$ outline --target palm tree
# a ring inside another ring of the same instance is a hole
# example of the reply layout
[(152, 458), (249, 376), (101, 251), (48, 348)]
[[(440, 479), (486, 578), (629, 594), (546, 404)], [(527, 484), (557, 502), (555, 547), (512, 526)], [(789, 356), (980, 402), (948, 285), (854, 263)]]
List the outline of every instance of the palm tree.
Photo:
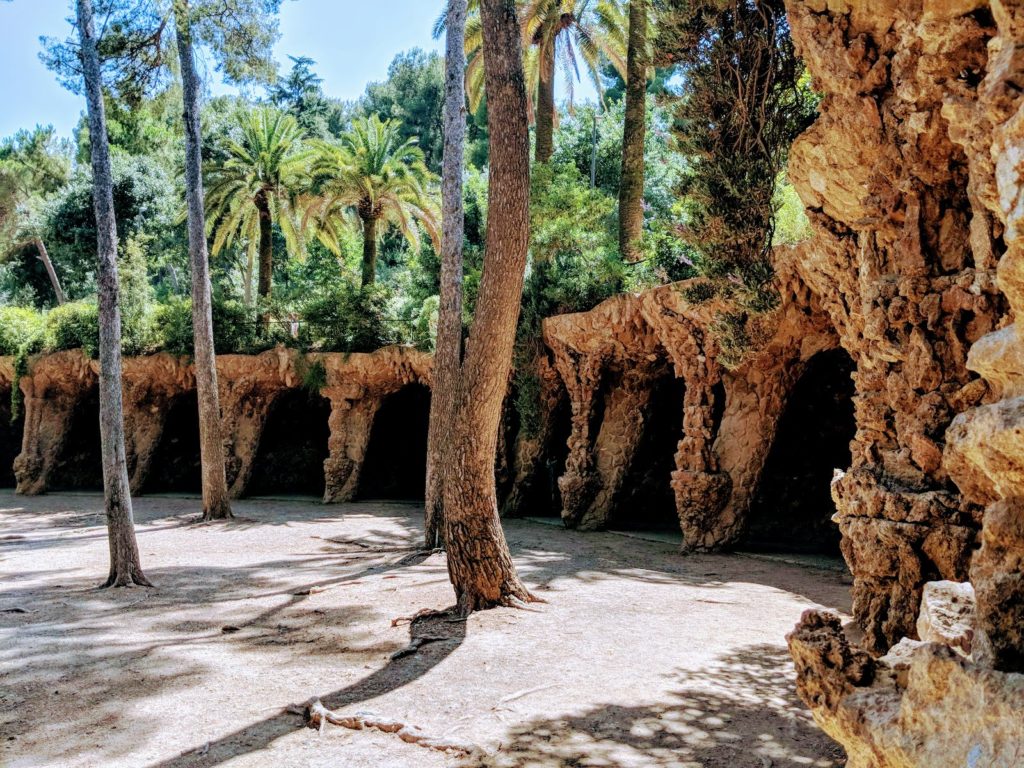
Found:
[[(517, 9), (521, 27), (525, 73), (528, 93), (528, 111), (536, 125), (535, 160), (547, 163), (553, 152), (553, 137), (557, 116), (554, 100), (556, 71), (561, 68), (567, 79), (570, 108), (573, 100), (573, 83), (580, 79), (581, 66), (600, 91), (602, 87), (600, 73), (602, 59), (606, 59), (626, 78), (626, 39), (628, 26), (623, 8), (618, 0), (517, 0)], [(467, 21), (465, 46), (467, 58), (466, 84), (471, 108), (474, 112), (480, 105), (484, 92), (482, 32), (479, 11), (480, 0), (470, 0), (470, 13)], [(443, 13), (435, 25), (435, 36), (439, 36), (447, 22)]]
[(322, 243), (335, 253), (340, 253), (340, 229), (355, 218), (363, 234), (362, 284), (366, 286), (375, 282), (378, 240), (385, 228), (396, 227), (415, 249), (419, 246), (419, 224), (427, 231), (435, 246), (439, 247), (439, 210), (427, 191), (434, 180), (414, 139), (402, 140), (400, 123), (396, 121), (381, 121), (377, 115), (356, 120), (338, 144), (315, 142), (315, 157), (312, 163), (312, 190), (304, 221), (313, 227)]
[(309, 154), (302, 145), (302, 131), (293, 117), (272, 108), (263, 107), (238, 114), (239, 141), (227, 142), (227, 159), (211, 168), (206, 204), (207, 226), (215, 235), (211, 252), (215, 255), (238, 240), (246, 242), (248, 250), (248, 267), (245, 288), (247, 302), (249, 297), (253, 259), (258, 254), (258, 295), (263, 298), (271, 296), (273, 259), (272, 228), (276, 222), (283, 234), (289, 251), (296, 252), (302, 250), (302, 237), (297, 225), (300, 194), (305, 187)]

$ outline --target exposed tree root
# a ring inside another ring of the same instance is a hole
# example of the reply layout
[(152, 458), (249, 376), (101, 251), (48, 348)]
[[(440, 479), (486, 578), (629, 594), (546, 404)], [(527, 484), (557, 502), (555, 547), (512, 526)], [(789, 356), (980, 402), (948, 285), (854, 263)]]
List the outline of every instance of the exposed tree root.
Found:
[(130, 568), (125, 571), (117, 571), (112, 569), (108, 576), (107, 580), (98, 587), (100, 589), (115, 588), (148, 587), (153, 587), (153, 585), (138, 568)]
[(413, 624), (421, 620), (431, 618), (443, 618), (447, 619), (451, 617), (452, 613), (451, 609), (440, 610), (432, 609), (422, 609), (411, 616), (405, 617), (397, 617), (391, 621), (391, 627), (396, 627), (402, 624)]
[(414, 638), (407, 646), (392, 654), (390, 660), (396, 660), (415, 653), (423, 646), (432, 643), (453, 640), (453, 638), (442, 636), (432, 636), (427, 635)]
[(443, 752), (451, 752), (466, 755), (476, 755), (482, 752), (478, 746), (448, 738), (430, 736), (416, 727), (365, 712), (357, 712), (351, 715), (345, 715), (331, 711), (324, 706), (319, 699), (312, 699), (303, 708), (303, 715), (310, 726), (319, 729), (322, 734), (327, 723), (355, 730), (370, 729), (397, 735), (404, 742), (425, 748)]

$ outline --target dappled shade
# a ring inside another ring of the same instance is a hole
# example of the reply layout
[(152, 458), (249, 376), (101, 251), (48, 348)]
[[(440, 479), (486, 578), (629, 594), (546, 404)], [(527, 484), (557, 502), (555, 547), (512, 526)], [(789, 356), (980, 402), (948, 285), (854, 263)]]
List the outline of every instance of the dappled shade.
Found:
[(305, 389), (292, 389), (279, 394), (271, 406), (261, 438), (251, 477), (246, 490), (248, 496), (283, 494), (293, 494), (323, 496), (325, 487), (324, 462), (328, 455), (330, 401), (318, 394)]
[(416, 500), (423, 499), (425, 484), (427, 435), (429, 422), (430, 392), (424, 385), (412, 384), (385, 398), (375, 417), (359, 484), (358, 497), (363, 498)]
[(856, 429), (853, 400), (854, 386), (852, 378), (854, 363), (843, 349), (821, 352), (810, 361), (805, 372), (793, 390), (778, 426), (775, 439), (766, 461), (760, 485), (752, 506), (746, 544), (754, 548), (838, 554), (839, 528), (830, 520), (836, 509), (830, 493), (834, 469), (846, 470), (851, 464), (850, 444)]

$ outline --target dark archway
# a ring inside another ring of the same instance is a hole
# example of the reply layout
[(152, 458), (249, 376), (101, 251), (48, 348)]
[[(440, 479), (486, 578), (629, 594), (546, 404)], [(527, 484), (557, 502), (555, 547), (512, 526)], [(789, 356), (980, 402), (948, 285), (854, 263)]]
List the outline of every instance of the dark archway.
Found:
[(48, 490), (57, 491), (85, 490), (92, 491), (101, 491), (103, 487), (99, 411), (99, 386), (92, 386), (75, 404), (64, 440), (49, 475)]
[(564, 474), (569, 452), (569, 440), (572, 430), (571, 404), (567, 393), (562, 389), (555, 407), (547, 417), (550, 421), (546, 438), (534, 472), (525, 480), (519, 511), (520, 515), (528, 517), (547, 517), (560, 518), (563, 506), (558, 480)]
[(753, 549), (838, 555), (840, 535), (837, 526), (830, 520), (835, 510), (831, 494), (831, 483), (835, 469), (847, 469), (852, 461), (850, 445), (856, 430), (853, 396), (855, 391), (852, 375), (856, 367), (848, 354), (841, 348), (820, 353), (811, 359), (790, 395), (777, 427), (776, 435), (764, 467), (762, 478), (750, 510), (745, 546)]
[(324, 463), (328, 456), (330, 405), (330, 401), (319, 394), (306, 389), (292, 389), (280, 393), (272, 403), (260, 441), (246, 493), (250, 496), (285, 494), (322, 496), (325, 489), (325, 476)]
[(149, 471), (140, 493), (177, 493), (200, 494), (202, 490), (198, 403), (196, 391), (191, 391), (174, 398), (168, 409), (163, 433), (152, 458)]
[(421, 384), (411, 384), (386, 397), (375, 415), (367, 450), (359, 481), (358, 498), (420, 500), (424, 498), (426, 466), (427, 438), (429, 424), (430, 390)]
[(11, 401), (12, 389), (0, 387), (0, 488), (16, 488), (16, 480), (13, 468), (14, 461), (21, 450), (24, 423), (23, 408), (18, 418), (12, 421), (11, 417), (12, 411)]
[(620, 492), (615, 500), (607, 527), (614, 530), (679, 532), (679, 520), (675, 503), (675, 495), (671, 485), (671, 475), (675, 468), (675, 457), (682, 434), (685, 388), (685, 380), (667, 372), (652, 382), (650, 399), (643, 415), (643, 431)]

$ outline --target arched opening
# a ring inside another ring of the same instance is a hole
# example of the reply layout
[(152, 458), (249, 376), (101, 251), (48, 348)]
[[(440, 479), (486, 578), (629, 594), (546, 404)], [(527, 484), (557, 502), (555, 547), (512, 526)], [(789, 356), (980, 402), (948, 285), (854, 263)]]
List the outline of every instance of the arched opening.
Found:
[(49, 475), (48, 490), (57, 491), (83, 490), (99, 491), (103, 488), (99, 412), (99, 386), (92, 386), (75, 404), (64, 440)]
[(330, 401), (319, 394), (306, 389), (290, 389), (279, 394), (271, 404), (246, 491), (248, 496), (289, 495), (323, 496), (325, 488), (324, 463), (328, 456)]
[(159, 443), (152, 457), (149, 471), (140, 493), (181, 493), (196, 494), (202, 491), (198, 402), (196, 391), (191, 391), (174, 398), (167, 411), (164, 429)]
[(671, 481), (671, 475), (675, 468), (675, 454), (682, 435), (685, 388), (685, 380), (668, 371), (652, 382), (649, 402), (643, 412), (642, 432), (620, 492), (615, 500), (608, 525), (613, 530), (664, 532), (679, 533), (679, 523)]
[(11, 387), (0, 387), (0, 488), (13, 488), (17, 485), (13, 467), (14, 461), (21, 449), (24, 422), (23, 411), (19, 414), (18, 418), (12, 421)]
[(424, 496), (430, 401), (430, 390), (421, 384), (411, 384), (385, 398), (374, 418), (366, 454), (359, 481), (358, 498), (413, 500), (422, 500)]
[(572, 429), (571, 405), (567, 394), (563, 390), (553, 410), (549, 416), (550, 424), (537, 466), (524, 491), (521, 509), (523, 516), (560, 518), (563, 506), (558, 480), (564, 474), (569, 452), (568, 443)]
[(831, 493), (831, 482), (835, 468), (846, 469), (851, 463), (850, 445), (856, 430), (853, 398), (855, 389), (852, 377), (856, 365), (842, 348), (820, 353), (811, 359), (792, 392), (778, 424), (775, 438), (766, 460), (760, 484), (750, 509), (746, 546), (753, 549), (834, 555), (838, 555), (840, 535), (837, 526), (830, 520), (835, 511)]

